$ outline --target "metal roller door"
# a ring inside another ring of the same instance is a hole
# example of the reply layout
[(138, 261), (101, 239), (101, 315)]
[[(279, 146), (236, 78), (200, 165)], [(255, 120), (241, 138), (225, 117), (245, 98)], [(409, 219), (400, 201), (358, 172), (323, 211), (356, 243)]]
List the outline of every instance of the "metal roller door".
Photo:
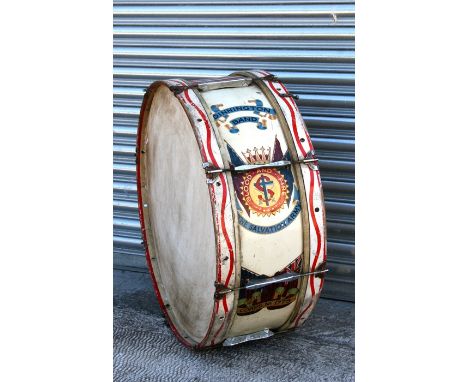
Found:
[(265, 69), (275, 74), (285, 82), (289, 90), (299, 95), (298, 105), (309, 129), (319, 158), (327, 209), (329, 274), (326, 280), (323, 296), (354, 301), (354, 3), (350, 1), (299, 0), (293, 1), (265, 0), (172, 1), (116, 0), (114, 4), (114, 267), (119, 268), (135, 268), (142, 269), (146, 267), (141, 239), (137, 208), (135, 165), (135, 143), (139, 109), (145, 88), (156, 79), (181, 78), (191, 79), (222, 76), (241, 69)]

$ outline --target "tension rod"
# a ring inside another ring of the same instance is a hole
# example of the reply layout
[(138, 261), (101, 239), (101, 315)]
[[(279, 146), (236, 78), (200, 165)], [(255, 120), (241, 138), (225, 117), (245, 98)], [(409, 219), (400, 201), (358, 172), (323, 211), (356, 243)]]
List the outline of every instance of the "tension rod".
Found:
[(330, 270), (325, 269), (324, 270), (302, 273), (291, 272), (265, 279), (256, 280), (250, 281), (244, 286), (239, 287), (235, 288), (230, 288), (226, 287), (222, 284), (215, 282), (216, 291), (214, 295), (218, 298), (235, 291), (240, 290), (247, 289), (245, 290), (258, 289), (276, 283), (287, 282), (311, 275), (323, 275)]
[(303, 164), (314, 163), (318, 162), (318, 159), (314, 157), (315, 158), (307, 158), (295, 161), (291, 161), (285, 160), (262, 164), (258, 164), (244, 165), (238, 166), (231, 168), (218, 168), (214, 167), (208, 162), (203, 163), (203, 167), (206, 173), (210, 175), (218, 174), (224, 172), (244, 172), (253, 170), (261, 168), (278, 168), (290, 166), (292, 164)]

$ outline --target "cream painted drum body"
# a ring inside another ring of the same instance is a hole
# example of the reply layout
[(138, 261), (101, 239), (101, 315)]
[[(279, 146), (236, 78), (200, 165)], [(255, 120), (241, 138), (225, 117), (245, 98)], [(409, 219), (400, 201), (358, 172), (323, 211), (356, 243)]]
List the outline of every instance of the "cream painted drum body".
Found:
[(270, 336), (274, 333), (293, 329), (302, 324), (313, 310), (323, 286), (326, 258), (326, 238), (325, 215), (322, 188), (317, 160), (307, 129), (292, 96), (278, 79), (268, 72), (237, 72), (227, 77), (196, 81), (172, 80), (155, 82), (147, 89), (141, 109), (137, 143), (137, 176), (140, 218), (148, 264), (159, 302), (173, 331), (181, 342), (190, 347), (203, 348), (221, 344), (228, 345)]

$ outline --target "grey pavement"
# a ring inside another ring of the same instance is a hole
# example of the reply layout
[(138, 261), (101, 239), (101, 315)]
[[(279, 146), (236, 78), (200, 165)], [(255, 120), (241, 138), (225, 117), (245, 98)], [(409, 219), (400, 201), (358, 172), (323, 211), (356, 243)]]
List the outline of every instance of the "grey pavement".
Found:
[(149, 274), (140, 272), (114, 270), (114, 381), (119, 382), (162, 381), (348, 381), (354, 381), (354, 303), (320, 299), (315, 310), (303, 326), (295, 331), (276, 335), (267, 339), (250, 342), (229, 348), (225, 347), (201, 351), (188, 349), (179, 343), (168, 328), (153, 291)]

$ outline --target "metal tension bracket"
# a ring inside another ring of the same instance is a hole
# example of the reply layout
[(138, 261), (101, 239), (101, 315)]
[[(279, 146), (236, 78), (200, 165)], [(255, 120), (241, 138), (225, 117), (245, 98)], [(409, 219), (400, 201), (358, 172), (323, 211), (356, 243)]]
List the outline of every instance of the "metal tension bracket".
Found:
[(306, 158), (294, 161), (285, 160), (262, 164), (253, 164), (236, 166), (231, 168), (218, 168), (214, 166), (207, 162), (202, 165), (207, 177), (207, 183), (211, 184), (215, 182), (220, 173), (226, 172), (237, 173), (245, 172), (257, 169), (264, 168), (281, 168), (290, 166), (293, 164), (306, 164), (310, 166), (314, 170), (318, 170), (318, 165), (317, 167), (318, 160), (313, 154), (309, 154)]
[[(324, 277), (324, 274), (328, 272), (328, 269), (320, 269), (312, 272), (300, 273), (292, 272), (284, 273), (284, 274), (263, 279), (258, 279), (250, 280), (243, 286), (235, 288), (229, 288), (222, 284), (215, 281), (215, 299), (221, 299), (225, 295), (232, 292), (245, 289), (248, 290), (259, 289), (272, 284), (280, 283), (284, 282), (288, 282), (307, 276), (313, 275), (317, 275), (317, 277)], [(324, 268), (323, 266), (318, 268)]]
[(219, 79), (211, 81), (205, 82), (196, 82), (187, 86), (181, 85), (170, 86), (169, 89), (176, 95), (188, 89), (196, 89), (202, 92), (207, 91), (225, 88), (248, 87), (252, 82), (252, 78), (242, 77), (224, 77)]
[(283, 94), (278, 94), (282, 97), (290, 97), (296, 100), (299, 100), (299, 95), (292, 93), (288, 92)]

